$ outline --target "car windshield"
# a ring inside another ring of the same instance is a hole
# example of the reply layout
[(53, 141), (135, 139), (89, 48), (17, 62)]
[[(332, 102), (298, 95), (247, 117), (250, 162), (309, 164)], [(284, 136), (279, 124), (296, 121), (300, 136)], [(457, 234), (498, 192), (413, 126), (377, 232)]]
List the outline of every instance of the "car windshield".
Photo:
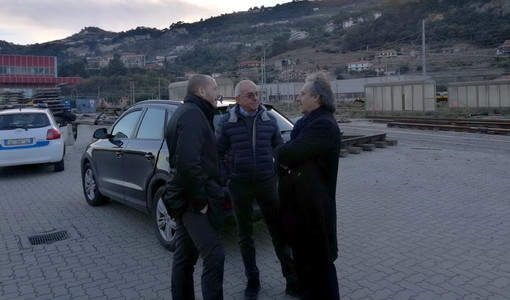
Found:
[(0, 115), (0, 130), (10, 130), (18, 128), (28, 129), (35, 128), (40, 128), (45, 127), (50, 125), (50, 122), (46, 114), (42, 113), (17, 113), (13, 114), (4, 114)]

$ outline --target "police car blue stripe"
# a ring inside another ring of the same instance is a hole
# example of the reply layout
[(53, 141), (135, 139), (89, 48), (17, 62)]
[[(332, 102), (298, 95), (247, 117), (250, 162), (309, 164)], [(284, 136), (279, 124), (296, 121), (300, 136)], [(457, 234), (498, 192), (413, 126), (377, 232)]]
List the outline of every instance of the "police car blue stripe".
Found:
[(0, 151), (5, 150), (12, 150), (21, 149), (36, 148), (43, 147), (49, 145), (49, 141), (42, 141), (37, 143), (33, 145), (20, 146), (12, 147), (5, 147), (1, 145), (0, 146)]

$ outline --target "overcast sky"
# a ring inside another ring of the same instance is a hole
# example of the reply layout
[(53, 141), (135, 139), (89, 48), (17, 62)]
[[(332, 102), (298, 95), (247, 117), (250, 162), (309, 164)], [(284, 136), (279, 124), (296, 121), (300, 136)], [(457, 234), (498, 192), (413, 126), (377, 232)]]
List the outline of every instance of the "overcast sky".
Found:
[(291, 0), (262, 0), (256, 1), (248, 0), (114, 0), (0, 0), (0, 40), (23, 45), (51, 41), (65, 38), (78, 32), (85, 27), (94, 26), (105, 30), (117, 32), (130, 30), (139, 26), (152, 27), (160, 29), (167, 28), (173, 23), (181, 21), (188, 23), (227, 13), (247, 10), (252, 7), (259, 7), (263, 5), (269, 7), (284, 3), (291, 2)]

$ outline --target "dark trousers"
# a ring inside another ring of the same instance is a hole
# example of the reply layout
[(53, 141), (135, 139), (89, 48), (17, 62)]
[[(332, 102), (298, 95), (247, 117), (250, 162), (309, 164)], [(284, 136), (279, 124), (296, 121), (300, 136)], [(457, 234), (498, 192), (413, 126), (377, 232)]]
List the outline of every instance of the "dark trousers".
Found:
[(255, 200), (260, 208), (269, 232), (271, 236), (273, 245), (277, 256), (281, 264), (283, 276), (291, 283), (296, 281), (297, 277), (293, 262), (289, 248), (285, 246), (282, 240), (277, 233), (278, 211), (277, 177), (275, 176), (267, 180), (244, 182), (246, 181), (231, 180), (228, 186), (234, 209), (234, 215), (237, 225), (239, 243), (246, 274), (248, 280), (259, 280), (259, 271), (256, 264), (256, 252), (253, 237), (253, 204)]
[(318, 299), (325, 300), (336, 300), (340, 299), (338, 282), (336, 268), (333, 262), (323, 258), (314, 255), (309, 246), (305, 246), (307, 249), (299, 247), (292, 247), (294, 261), (298, 276), (299, 286), (303, 295), (303, 300), (314, 300)]
[(223, 299), (223, 277), (225, 256), (220, 234), (211, 226), (208, 215), (187, 210), (181, 218), (176, 220), (176, 249), (173, 258), (171, 286), (172, 298), (176, 300), (190, 300), (195, 299), (193, 276), (194, 268), (199, 256), (203, 259), (203, 270), (201, 280), (202, 295), (204, 300), (218, 300)]

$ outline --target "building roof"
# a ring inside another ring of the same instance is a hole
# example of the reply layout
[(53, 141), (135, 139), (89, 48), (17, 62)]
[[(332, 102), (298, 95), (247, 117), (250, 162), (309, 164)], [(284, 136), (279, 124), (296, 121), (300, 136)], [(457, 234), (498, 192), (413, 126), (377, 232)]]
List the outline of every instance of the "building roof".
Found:
[(62, 77), (40, 76), (35, 76), (13, 75), (8, 75), (6, 76), (0, 76), (0, 83), (28, 84), (55, 84), (64, 83), (68, 84), (81, 83), (83, 78), (75, 77)]

